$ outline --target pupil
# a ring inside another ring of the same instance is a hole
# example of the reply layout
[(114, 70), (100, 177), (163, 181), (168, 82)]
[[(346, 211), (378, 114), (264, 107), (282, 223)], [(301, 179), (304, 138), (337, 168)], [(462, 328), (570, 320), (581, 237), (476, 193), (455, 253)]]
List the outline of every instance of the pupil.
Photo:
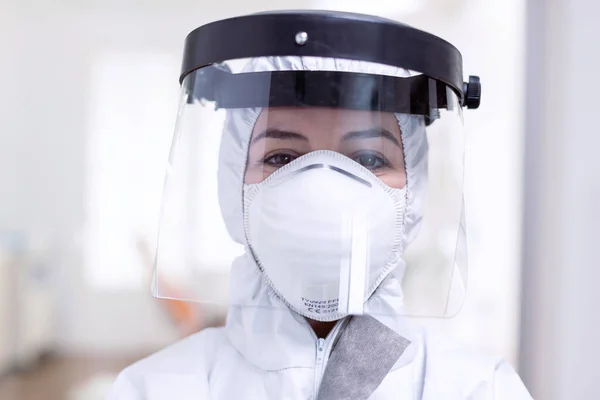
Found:
[(272, 157), (272, 162), (277, 165), (284, 165), (290, 162), (291, 162), (291, 156), (289, 155), (283, 154), (279, 154)]
[(372, 166), (375, 164), (376, 160), (372, 155), (364, 155), (366, 156), (362, 156), (362, 164), (366, 166)]

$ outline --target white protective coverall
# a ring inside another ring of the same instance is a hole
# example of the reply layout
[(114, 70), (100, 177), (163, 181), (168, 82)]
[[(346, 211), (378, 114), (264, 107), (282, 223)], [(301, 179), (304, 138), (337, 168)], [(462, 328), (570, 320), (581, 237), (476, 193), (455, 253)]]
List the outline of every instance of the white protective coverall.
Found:
[[(339, 321), (326, 339), (318, 339), (304, 318), (284, 306), (259, 269), (249, 251), (231, 265), (231, 300), (226, 327), (206, 329), (130, 366), (120, 374), (109, 395), (108, 400), (286, 399), (303, 400), (353, 399), (436, 400), (525, 400), (531, 398), (517, 374), (506, 361), (479, 354), (460, 344), (443, 337), (435, 336), (416, 326), (402, 314), (403, 302), (401, 282), (404, 270), (402, 265), (387, 275), (366, 303), (372, 317), (363, 317), (365, 323), (353, 325), (354, 338), (339, 339), (345, 331), (350, 329), (351, 317)], [(251, 133), (261, 109), (229, 110), (221, 146), (219, 172), (219, 196), (222, 212), (230, 234), (237, 241), (247, 245), (244, 233), (242, 200), (244, 170)], [(398, 115), (404, 147), (407, 176), (407, 208), (404, 231), (406, 244), (416, 235), (420, 221), (421, 200), (426, 182), (427, 144), (422, 117)], [(246, 71), (319, 69), (406, 76), (408, 71), (364, 62), (290, 57), (275, 57), (252, 60)], [(376, 355), (374, 363), (355, 372), (325, 375), (334, 346), (351, 350), (336, 361), (347, 365), (360, 364), (369, 354)], [(399, 341), (387, 342), (385, 334), (380, 338), (369, 329), (372, 324), (383, 324)], [(393, 348), (400, 348), (388, 368), (377, 372), (377, 358), (384, 359)]]

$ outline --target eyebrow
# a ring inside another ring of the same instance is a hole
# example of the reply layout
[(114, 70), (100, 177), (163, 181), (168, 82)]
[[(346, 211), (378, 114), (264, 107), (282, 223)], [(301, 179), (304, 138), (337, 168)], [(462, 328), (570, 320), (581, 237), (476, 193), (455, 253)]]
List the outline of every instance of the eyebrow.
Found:
[(252, 140), (252, 144), (253, 144), (262, 139), (268, 138), (286, 140), (292, 139), (293, 140), (299, 140), (308, 141), (307, 137), (299, 133), (288, 131), (276, 129), (269, 128), (259, 134)]
[(342, 141), (346, 141), (356, 139), (382, 138), (385, 138), (393, 142), (398, 147), (402, 148), (402, 144), (398, 140), (392, 133), (384, 129), (380, 128), (374, 128), (372, 129), (357, 131), (349, 132), (343, 136)]

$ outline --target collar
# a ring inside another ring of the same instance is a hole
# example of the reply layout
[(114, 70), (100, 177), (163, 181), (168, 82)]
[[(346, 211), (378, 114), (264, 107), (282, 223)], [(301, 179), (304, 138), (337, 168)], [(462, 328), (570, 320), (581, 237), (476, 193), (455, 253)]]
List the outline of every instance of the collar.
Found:
[[(270, 288), (251, 256), (245, 254), (233, 262), (231, 273), (231, 299), (226, 326), (227, 335), (233, 346), (251, 363), (263, 370), (271, 371), (289, 368), (315, 368), (315, 353), (317, 338), (304, 317), (290, 310)], [(414, 360), (421, 344), (421, 336), (403, 314), (403, 302), (400, 281), (391, 273), (382, 283), (368, 301), (365, 308), (366, 312), (409, 341), (409, 345), (391, 370), (397, 369), (409, 364)], [(325, 340), (335, 340), (335, 337), (329, 337)]]

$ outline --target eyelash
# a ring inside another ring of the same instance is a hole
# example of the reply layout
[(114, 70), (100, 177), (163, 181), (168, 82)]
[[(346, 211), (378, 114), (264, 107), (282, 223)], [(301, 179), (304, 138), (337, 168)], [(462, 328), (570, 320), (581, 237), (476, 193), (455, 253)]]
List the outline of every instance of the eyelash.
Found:
[(391, 168), (392, 166), (388, 159), (380, 153), (375, 151), (363, 151), (355, 153), (351, 158), (358, 163), (357, 159), (362, 156), (374, 156), (381, 165), (381, 166), (374, 168), (370, 168), (363, 165), (363, 166), (371, 171), (376, 171), (381, 170), (387, 168)]
[(280, 151), (275, 153), (267, 154), (263, 159), (259, 160), (259, 164), (262, 165), (266, 165), (272, 167), (279, 168), (287, 163), (281, 165), (268, 160), (275, 158), (273, 157), (282, 156), (288, 156), (292, 158), (289, 162), (290, 162), (299, 157), (300, 157), (300, 155), (294, 152), (288, 152)]

